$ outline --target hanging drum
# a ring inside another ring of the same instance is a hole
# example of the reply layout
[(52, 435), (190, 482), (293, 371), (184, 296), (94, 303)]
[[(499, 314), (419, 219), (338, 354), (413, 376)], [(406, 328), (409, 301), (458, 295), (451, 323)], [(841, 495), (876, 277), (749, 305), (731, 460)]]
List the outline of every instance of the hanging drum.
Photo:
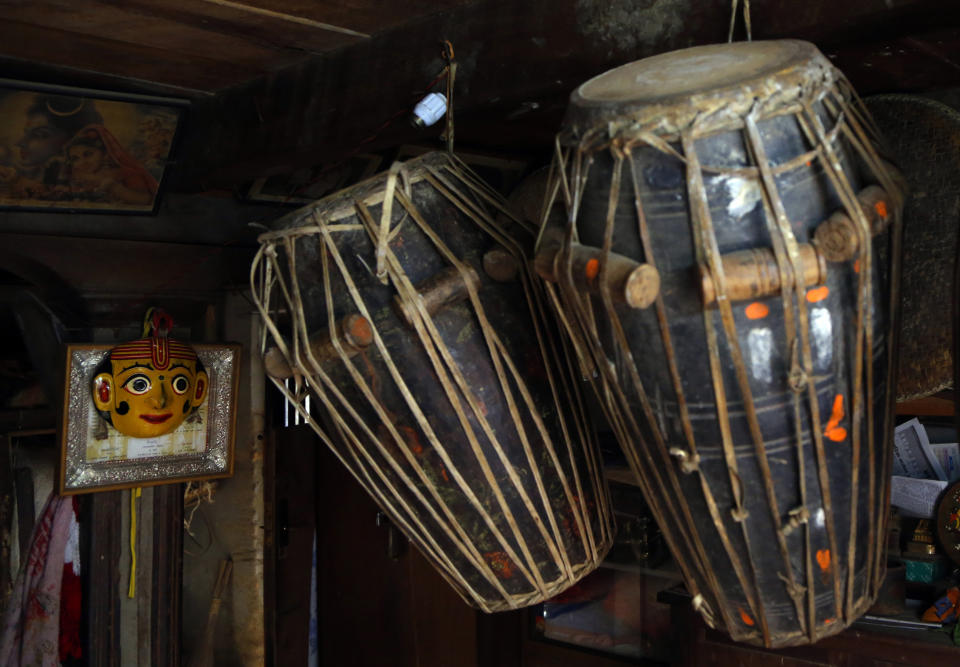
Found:
[(898, 179), (879, 157), (870, 121), (846, 80), (812, 45), (794, 40), (698, 47), (642, 60), (608, 71), (575, 90), (558, 144), (548, 204), (565, 205), (567, 216), (549, 216), (537, 245), (537, 271), (547, 279), (584, 369), (592, 373), (600, 399), (706, 621), (737, 640), (771, 647), (807, 643), (840, 631), (871, 605), (883, 576), (891, 432), (893, 336), (902, 194)]
[(260, 236), (261, 248), (252, 267), (252, 288), (265, 324), (266, 370), (305, 416), (307, 399), (322, 408), (307, 420), (394, 522), (468, 602), (488, 612), (531, 605), (562, 591), (597, 566), (612, 543), (612, 519), (596, 448), (570, 367), (561, 362), (571, 356), (548, 324), (546, 299), (525, 259), (533, 248), (534, 230), (515, 220), (506, 228), (493, 220), (504, 203), (455, 157), (436, 153), (393, 167), (391, 171), (306, 207), (279, 221), (275, 231)]

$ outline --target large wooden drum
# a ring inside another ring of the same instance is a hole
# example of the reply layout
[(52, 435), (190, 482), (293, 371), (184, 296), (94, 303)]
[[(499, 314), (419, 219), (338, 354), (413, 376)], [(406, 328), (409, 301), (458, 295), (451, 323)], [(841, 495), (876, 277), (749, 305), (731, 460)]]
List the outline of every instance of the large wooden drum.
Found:
[(598, 565), (612, 542), (612, 518), (593, 433), (589, 427), (565, 346), (548, 321), (549, 307), (528, 261), (535, 231), (514, 220), (505, 227), (494, 220), (505, 204), (454, 157), (437, 153), (419, 158), (291, 214), (260, 238), (261, 248), (252, 267), (252, 289), (263, 319), (266, 370), (306, 417), (308, 399), (321, 408), (308, 421), (395, 523), (467, 601), (488, 612), (534, 604), (567, 588)]
[(880, 158), (869, 120), (844, 77), (809, 43), (786, 41), (696, 47), (627, 64), (586, 82), (574, 92), (557, 148), (548, 204), (553, 204), (538, 243), (537, 268), (547, 280), (584, 370), (595, 377), (596, 390), (705, 620), (738, 640), (772, 647), (806, 643), (840, 631), (870, 607), (883, 576), (890, 461), (893, 342), (902, 193), (896, 176)]

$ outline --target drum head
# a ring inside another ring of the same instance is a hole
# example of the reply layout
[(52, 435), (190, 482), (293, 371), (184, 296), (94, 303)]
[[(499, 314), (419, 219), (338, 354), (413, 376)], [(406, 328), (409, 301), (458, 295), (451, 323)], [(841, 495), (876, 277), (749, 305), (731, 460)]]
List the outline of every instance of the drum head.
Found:
[(676, 97), (683, 97), (723, 88), (773, 74), (800, 61), (822, 57), (811, 43), (793, 40), (780, 40), (700, 46), (657, 55), (627, 64), (604, 73), (582, 84), (575, 94), (582, 102), (611, 103), (621, 102), (636, 103), (655, 103)]
[(908, 182), (909, 190), (904, 210), (901, 292), (901, 321), (897, 399), (902, 401), (923, 397), (952, 386), (951, 328), (948, 324), (954, 290), (954, 267), (960, 221), (960, 112), (938, 102), (914, 95), (882, 95), (865, 99), (866, 104), (887, 141), (893, 157)]
[(621, 128), (644, 128), (661, 136), (679, 133), (695, 125), (699, 135), (742, 126), (742, 117), (749, 113), (761, 118), (777, 115), (807, 100), (810, 92), (829, 86), (842, 77), (813, 44), (795, 39), (701, 46), (658, 55), (621, 66), (591, 79), (573, 91), (564, 125), (575, 134), (612, 124)]

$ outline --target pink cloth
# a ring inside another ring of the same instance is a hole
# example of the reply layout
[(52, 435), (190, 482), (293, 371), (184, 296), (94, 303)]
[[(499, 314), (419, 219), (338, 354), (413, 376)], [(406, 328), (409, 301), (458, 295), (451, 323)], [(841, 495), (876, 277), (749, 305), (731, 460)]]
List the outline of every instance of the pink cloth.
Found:
[(19, 667), (25, 665), (44, 667), (56, 667), (60, 665), (59, 645), (62, 580), (64, 575), (65, 554), (73, 551), (71, 536), (78, 533), (72, 498), (51, 495), (33, 532), (27, 560), (21, 565), (3, 621), (2, 635), (0, 639), (0, 667)]

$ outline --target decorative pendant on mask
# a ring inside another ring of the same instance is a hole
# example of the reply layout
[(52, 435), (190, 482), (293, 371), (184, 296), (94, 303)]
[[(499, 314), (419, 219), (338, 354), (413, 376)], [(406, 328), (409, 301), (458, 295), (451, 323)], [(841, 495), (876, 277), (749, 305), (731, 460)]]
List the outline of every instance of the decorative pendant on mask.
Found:
[(95, 405), (103, 419), (124, 435), (140, 438), (156, 437), (170, 433), (176, 429), (203, 404), (208, 388), (208, 377), (193, 348), (187, 344), (167, 337), (173, 325), (173, 319), (161, 309), (150, 309), (145, 317), (143, 337), (112, 348), (108, 356), (98, 367), (91, 386)]

